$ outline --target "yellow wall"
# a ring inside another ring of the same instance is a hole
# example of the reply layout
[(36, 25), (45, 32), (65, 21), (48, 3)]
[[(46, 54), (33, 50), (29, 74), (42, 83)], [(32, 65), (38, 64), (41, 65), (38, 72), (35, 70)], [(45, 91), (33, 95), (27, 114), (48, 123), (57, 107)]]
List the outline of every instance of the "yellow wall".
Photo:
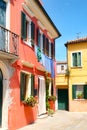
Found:
[[(87, 42), (82, 42), (84, 43), (79, 43), (69, 44), (67, 48), (68, 50), (67, 49), (68, 53), (68, 66), (70, 71), (69, 84), (69, 110), (72, 111), (87, 111), (87, 100), (84, 99), (80, 100), (76, 100), (78, 99), (74, 100), (72, 98), (72, 85), (75, 84), (87, 84)], [(79, 68), (75, 67), (73, 67), (75, 68), (71, 67), (72, 60), (71, 62), (72, 58), (71, 60), (71, 53), (75, 51), (75, 52), (77, 51), (81, 51), (82, 53), (82, 60), (81, 64), (82, 62), (82, 67)]]
[(56, 77), (55, 84), (56, 82), (56, 87), (59, 88), (68, 88), (68, 83), (67, 76), (64, 75), (66, 74), (58, 74)]

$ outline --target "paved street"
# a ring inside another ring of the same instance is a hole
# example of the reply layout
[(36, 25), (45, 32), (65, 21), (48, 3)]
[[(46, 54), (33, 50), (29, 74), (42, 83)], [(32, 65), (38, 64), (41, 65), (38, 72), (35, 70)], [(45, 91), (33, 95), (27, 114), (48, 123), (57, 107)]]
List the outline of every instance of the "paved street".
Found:
[(58, 111), (52, 116), (54, 117), (48, 116), (44, 117), (40, 119), (36, 119), (38, 120), (33, 124), (32, 124), (18, 130), (87, 130), (87, 112), (72, 112), (62, 111)]

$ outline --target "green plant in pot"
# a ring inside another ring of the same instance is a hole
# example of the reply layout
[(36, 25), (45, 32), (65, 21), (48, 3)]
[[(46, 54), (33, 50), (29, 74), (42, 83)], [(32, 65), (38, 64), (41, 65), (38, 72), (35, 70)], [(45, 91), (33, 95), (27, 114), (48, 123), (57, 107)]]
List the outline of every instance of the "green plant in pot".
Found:
[(57, 97), (56, 99), (56, 96), (52, 95), (50, 96), (48, 96), (48, 101), (56, 101)]
[(35, 97), (31, 96), (29, 97), (27, 97), (24, 101), (25, 104), (29, 106), (34, 107), (37, 103), (37, 99), (36, 101)]
[(82, 99), (83, 97), (83, 93), (81, 92), (80, 91), (77, 95), (78, 100), (79, 99)]

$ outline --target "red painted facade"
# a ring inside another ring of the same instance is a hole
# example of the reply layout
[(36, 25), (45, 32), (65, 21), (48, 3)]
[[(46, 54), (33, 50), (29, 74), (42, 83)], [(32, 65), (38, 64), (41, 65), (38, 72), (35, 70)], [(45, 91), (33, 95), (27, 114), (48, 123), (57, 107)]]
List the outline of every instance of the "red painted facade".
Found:
[[(39, 97), (40, 89), (39, 91), (40, 86), (40, 82), (45, 82), (46, 78), (47, 78), (51, 79), (53, 83), (52, 89), (54, 96), (56, 91), (55, 88), (55, 81), (54, 83), (55, 77), (55, 73), (54, 71), (53, 73), (53, 77), (52, 74), (51, 74), (53, 70), (55, 71), (55, 59), (52, 57), (47, 56), (47, 54), (43, 54), (45, 58), (48, 58), (50, 66), (51, 66), (51, 61), (54, 65), (51, 71), (49, 73), (47, 69), (51, 69), (51, 67), (46, 69), (47, 65), (45, 67), (40, 61), (39, 63), (38, 58), (36, 54), (35, 53), (35, 45), (36, 47), (38, 46), (37, 37), (37, 28), (39, 28), (40, 32), (45, 35), (46, 39), (47, 37), (48, 39), (53, 46), (52, 46), (53, 48), (55, 44), (54, 43), (56, 36), (52, 37), (51, 38), (49, 34), (48, 36), (48, 31), (45, 26), (45, 29), (44, 29), (40, 26), (39, 26), (37, 17), (35, 15), (33, 16), (29, 15), (31, 14), (25, 10), (23, 6), (23, 2), (29, 9), (27, 2), (30, 2), (30, 0), (29, 1), (25, 0), (10, 0), (9, 5), (10, 3), (10, 30), (19, 36), (18, 43), (18, 52), (17, 59), (12, 62), (8, 65), (12, 68), (12, 73), (9, 79), (9, 86), (8, 84), (10, 91), (9, 96), (12, 100), (8, 107), (8, 123), (7, 125), (9, 130), (15, 130), (31, 123), (32, 123), (31, 119), (32, 117), (30, 113), (27, 113), (31, 111), (27, 109), (23, 102), (20, 98), (21, 94), (20, 91), (21, 87), (21, 76), (20, 78), (21, 72), (25, 73), (26, 77), (32, 75), (34, 76), (34, 80), (33, 84), (34, 88), (32, 89), (36, 90), (36, 94), (34, 95), (37, 99), (38, 101), (40, 100)], [(28, 19), (34, 23), (34, 38), (33, 42), (34, 44), (33, 46), (26, 44), (24, 40), (21, 37), (21, 10), (25, 15), (27, 15)], [(34, 112), (33, 117), (36, 121), (38, 115), (39, 107), (39, 105), (37, 105)], [(35, 2), (42, 10), (44, 13), (45, 14), (44, 17), (47, 17), (47, 20), (50, 21), (50, 20), (44, 11), (42, 6), (40, 3), (36, 2), (33, 0), (33, 4)], [(53, 23), (51, 22), (49, 22), (51, 26), (53, 26), (54, 30), (56, 30)], [(61, 36), (60, 35), (57, 31), (57, 37)], [(45, 80), (40, 80), (41, 78)], [(27, 83), (29, 87), (28, 81), (27, 82)], [(54, 54), (54, 52), (52, 49), (51, 52), (53, 51)], [(8, 3), (7, 1), (6, 5)], [(26, 79), (28, 80), (28, 78)], [(46, 56), (48, 57), (45, 57)], [(30, 90), (29, 91), (30, 93)]]

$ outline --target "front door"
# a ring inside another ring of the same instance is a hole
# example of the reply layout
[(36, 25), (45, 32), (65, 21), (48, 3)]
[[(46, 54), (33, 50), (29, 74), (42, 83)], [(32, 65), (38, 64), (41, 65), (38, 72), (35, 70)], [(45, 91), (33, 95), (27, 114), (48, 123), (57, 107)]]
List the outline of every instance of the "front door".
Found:
[(61, 110), (68, 110), (68, 89), (58, 89), (58, 109)]
[(2, 102), (3, 90), (3, 77), (1, 69), (0, 70), (0, 125), (1, 127), (2, 119)]

